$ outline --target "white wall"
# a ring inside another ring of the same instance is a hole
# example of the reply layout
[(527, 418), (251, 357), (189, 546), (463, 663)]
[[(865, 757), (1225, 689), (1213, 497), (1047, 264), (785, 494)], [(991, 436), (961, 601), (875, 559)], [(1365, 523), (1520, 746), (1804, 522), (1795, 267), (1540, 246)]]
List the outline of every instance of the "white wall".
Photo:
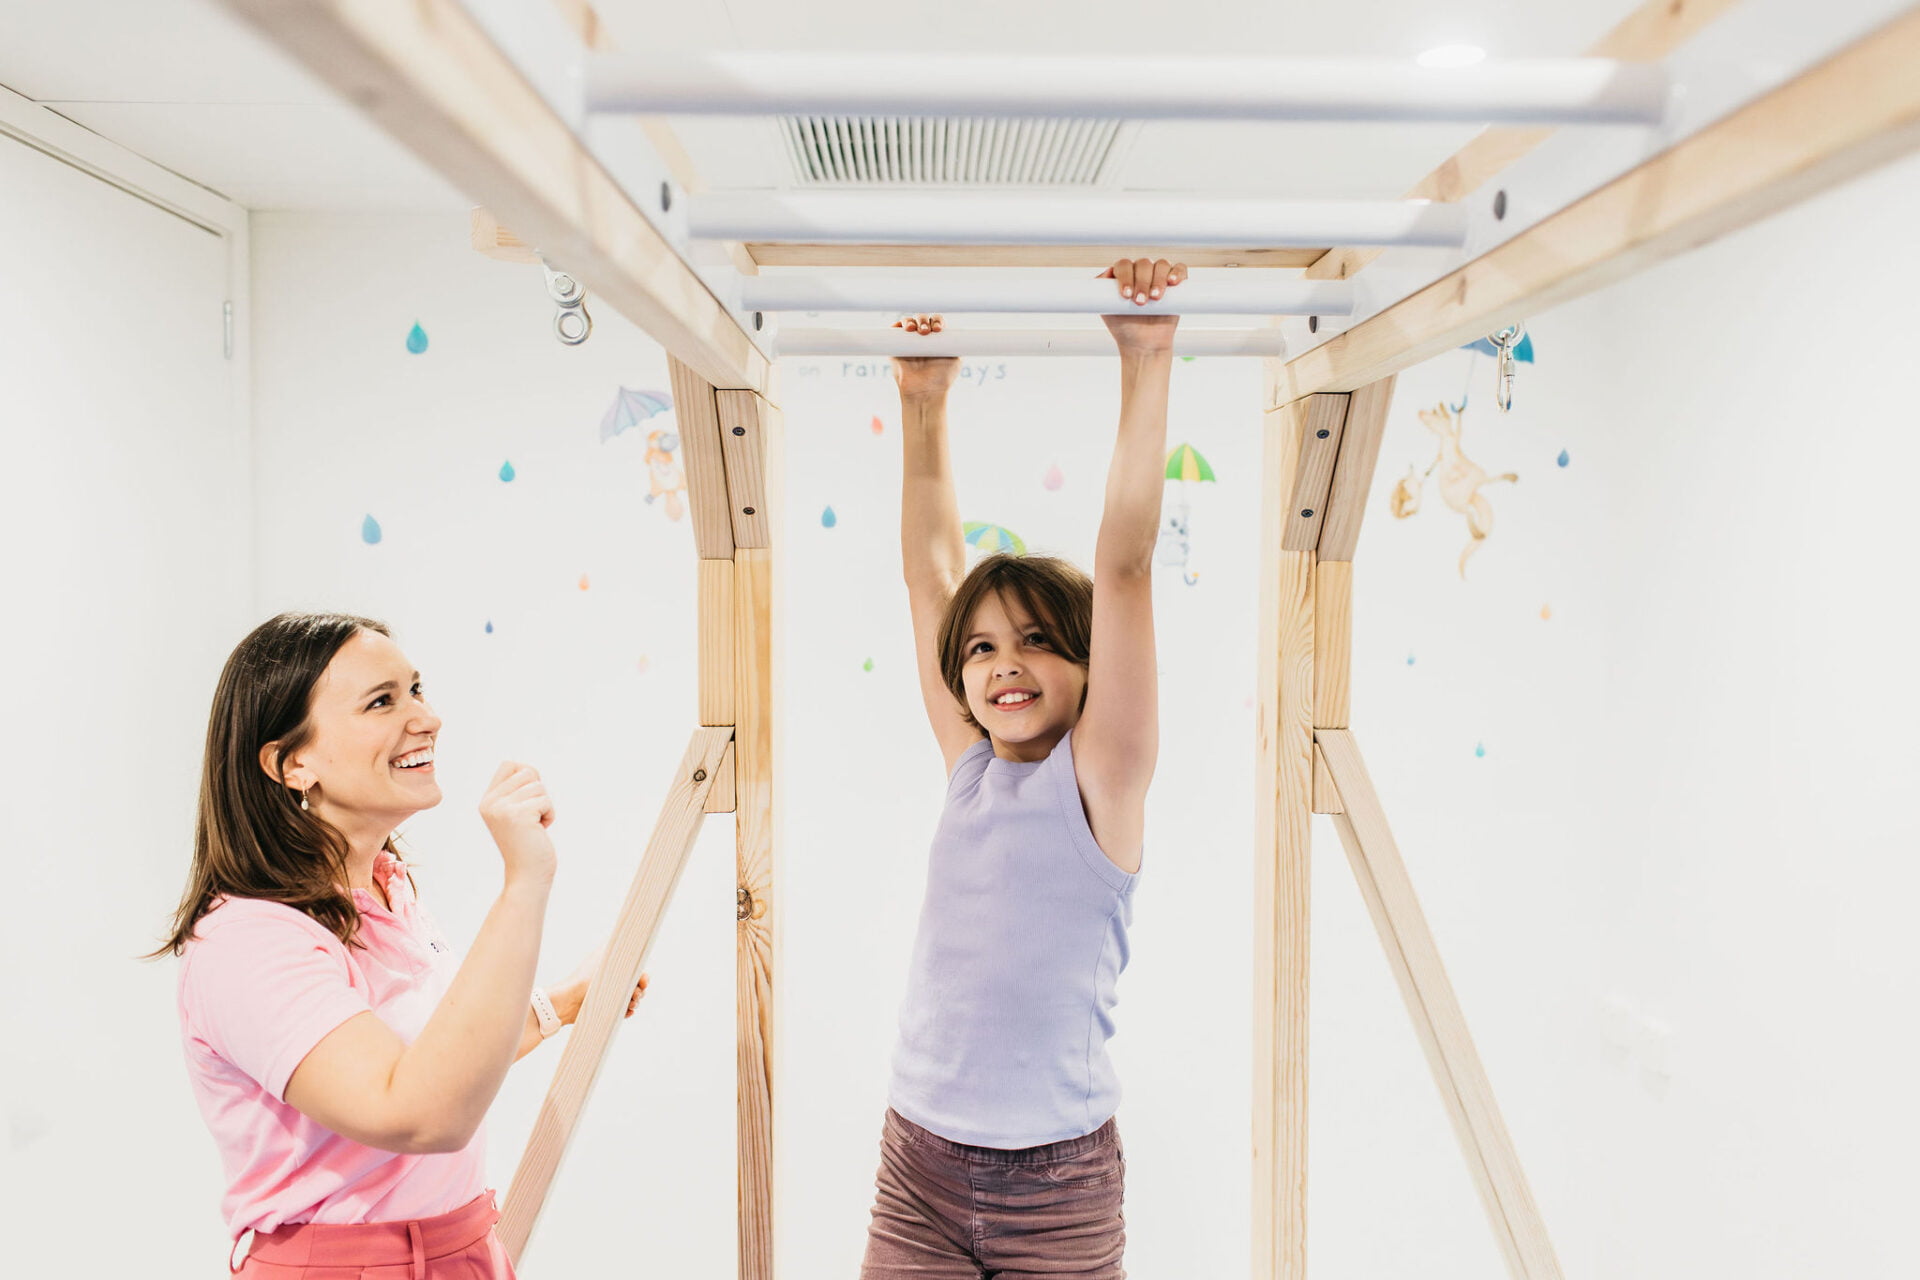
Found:
[[(7, 135), (3, 126), (40, 126), (32, 111), (0, 100), (0, 667), (7, 674), (0, 700), (0, 839), (10, 920), (0, 935), (0, 1074), (8, 1124), (0, 1188), (11, 1233), (9, 1270), (25, 1275), (66, 1272), (74, 1255), (98, 1257), (101, 1222), (158, 1257), (218, 1263), (217, 1162), (188, 1091), (175, 1011), (173, 964), (137, 961), (161, 940), (189, 857), (207, 699), (224, 656), (251, 620), (252, 529), (246, 421), (234, 408), (236, 368), (222, 353), (231, 253), (245, 266), (244, 212), (218, 235)], [(118, 163), (99, 139), (52, 119), (47, 132), (105, 165)], [(202, 207), (212, 206), (158, 172), (141, 174)], [(245, 275), (236, 284), (244, 322)]]
[[(1902, 235), (1920, 171), (1908, 162), (1533, 323), (1540, 363), (1523, 368), (1515, 414), (1491, 413), (1489, 362), (1471, 368), (1468, 452), (1521, 483), (1491, 489), (1497, 528), (1461, 583), (1452, 566), (1466, 533), (1431, 488), (1414, 519), (1392, 520), (1386, 490), (1431, 452), (1413, 411), (1459, 393), (1472, 361), (1457, 352), (1403, 376), (1359, 557), (1353, 719), (1569, 1276), (1894, 1276), (1913, 1192), (1912, 1017), (1920, 970), (1902, 941), (1914, 875), (1911, 605), (1894, 583), (1913, 541), (1900, 500), (1918, 458), (1898, 371), (1913, 345), (1920, 256)], [(350, 609), (390, 620), (444, 714), (443, 805), (410, 826), (426, 896), (456, 938), (470, 936), (497, 885), (497, 862), (472, 806), (500, 758), (535, 762), (556, 790), (562, 863), (543, 970), (559, 977), (611, 922), (694, 714), (693, 540), (646, 492), (645, 426), (602, 443), (597, 424), (616, 387), (666, 388), (662, 353), (606, 309), (585, 348), (553, 343), (539, 274), (472, 255), (461, 218), (267, 215), (255, 222), (254, 528), (246, 537), (239, 441), (173, 414), (179, 324), (145, 319), (117, 349), (39, 332), (29, 310), (0, 305), (7, 342), (57, 395), (28, 417), (8, 399), (8, 457), (50, 459), (1, 506), (31, 628), (8, 628), (10, 668), (82, 672), (88, 687), (29, 680), (7, 769), (50, 803), (8, 815), (9, 869), (37, 903), (88, 895), (89, 912), (39, 913), (8, 938), (9, 974), (76, 952), (71, 984), (11, 984), (9, 1022), (41, 1033), (10, 1053), (8, 1194), (63, 1252), (95, 1223), (80, 1180), (136, 1183), (169, 1229), (154, 1274), (202, 1274), (218, 1244), (218, 1175), (180, 1071), (168, 967), (133, 964), (183, 876), (201, 722), (218, 661), (251, 623), (285, 607)], [(888, 1048), (941, 780), (915, 699), (895, 550), (898, 422), (884, 368), (823, 359), (787, 368), (788, 463), (780, 1253), (787, 1276), (849, 1275), (861, 1249)], [(1257, 370), (1207, 359), (1177, 367), (1171, 433), (1204, 452), (1220, 479), (1192, 496), (1192, 587), (1164, 569), (1158, 589), (1165, 734), (1120, 1029), (1134, 1275), (1244, 1274)], [(619, 1039), (527, 1262), (532, 1278), (632, 1267), (697, 1278), (733, 1274), (731, 831), (717, 820), (703, 839), (651, 960), (656, 989)], [(1315, 1277), (1498, 1275), (1499, 1261), (1331, 829), (1316, 827), (1312, 1251)], [(1088, 558), (1116, 397), (1108, 362), (973, 361), (953, 405), (963, 515), (1009, 525), (1036, 547)], [(550, 1045), (516, 1071), (491, 1120), (495, 1180), (503, 1189), (558, 1054)], [(144, 280), (160, 260), (67, 213), (79, 242), (58, 260)], [(138, 403), (70, 429), (110, 366)], [(132, 767), (91, 763), (132, 708)], [(1811, 246), (1873, 245), (1872, 268), (1842, 273)], [(185, 306), (199, 284), (160, 285)]]

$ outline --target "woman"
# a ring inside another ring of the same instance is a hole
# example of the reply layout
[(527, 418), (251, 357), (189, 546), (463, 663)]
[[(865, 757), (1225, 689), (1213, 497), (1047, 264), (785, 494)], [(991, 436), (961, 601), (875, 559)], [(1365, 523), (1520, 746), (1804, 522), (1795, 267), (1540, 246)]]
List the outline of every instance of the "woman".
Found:
[(258, 627), (232, 652), (218, 683), (210, 719), (191, 873), (166, 950), (181, 956), (179, 1007), (191, 1081), (228, 1175), (223, 1208), (233, 1239), (255, 1233), (240, 1275), (269, 1280), (359, 1274), (358, 1268), (398, 1266), (410, 1277), (513, 1275), (492, 1226), (498, 1215), (486, 1186), (482, 1121), (510, 1065), (578, 1014), (590, 966), (545, 994), (532, 986), (555, 863), (552, 803), (535, 769), (508, 761), (496, 772), (479, 808), (503, 861), (503, 886), (464, 961), (458, 961), (419, 902), (392, 833), (411, 816), (441, 802), (433, 758), (441, 721), (424, 699), (419, 676), (380, 623), (348, 615), (283, 614)]

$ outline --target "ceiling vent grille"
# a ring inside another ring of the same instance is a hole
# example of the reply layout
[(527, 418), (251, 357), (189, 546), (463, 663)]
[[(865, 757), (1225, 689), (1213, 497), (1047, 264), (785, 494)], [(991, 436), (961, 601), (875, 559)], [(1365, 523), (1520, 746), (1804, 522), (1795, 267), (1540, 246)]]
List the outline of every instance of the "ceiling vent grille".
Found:
[(788, 116), (778, 120), (798, 186), (1090, 186), (1099, 185), (1121, 134), (1122, 121), (1081, 119)]

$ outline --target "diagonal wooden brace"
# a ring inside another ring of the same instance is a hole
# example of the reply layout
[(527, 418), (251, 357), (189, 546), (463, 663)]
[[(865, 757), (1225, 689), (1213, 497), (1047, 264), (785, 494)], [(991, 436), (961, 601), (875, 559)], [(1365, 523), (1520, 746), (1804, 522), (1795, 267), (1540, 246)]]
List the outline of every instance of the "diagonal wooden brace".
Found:
[(1315, 739), (1338, 791), (1342, 811), (1333, 818), (1426, 1056), (1511, 1275), (1517, 1280), (1559, 1280), (1562, 1272), (1456, 998), (1352, 733), (1344, 729), (1317, 730)]
[(663, 916), (702, 825), (708, 794), (732, 753), (733, 729), (723, 727), (696, 729), (667, 796), (601, 962), (510, 1185), (497, 1231), (512, 1260), (519, 1262), (616, 1030), (620, 1025)]

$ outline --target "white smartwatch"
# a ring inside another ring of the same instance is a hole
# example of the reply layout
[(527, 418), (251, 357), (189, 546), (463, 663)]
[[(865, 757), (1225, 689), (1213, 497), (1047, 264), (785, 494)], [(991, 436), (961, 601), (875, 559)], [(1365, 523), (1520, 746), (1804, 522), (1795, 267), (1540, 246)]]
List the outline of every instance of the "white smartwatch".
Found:
[(538, 987), (533, 987), (531, 997), (531, 1004), (538, 1020), (540, 1034), (543, 1039), (548, 1038), (560, 1031), (564, 1025), (546, 992)]

